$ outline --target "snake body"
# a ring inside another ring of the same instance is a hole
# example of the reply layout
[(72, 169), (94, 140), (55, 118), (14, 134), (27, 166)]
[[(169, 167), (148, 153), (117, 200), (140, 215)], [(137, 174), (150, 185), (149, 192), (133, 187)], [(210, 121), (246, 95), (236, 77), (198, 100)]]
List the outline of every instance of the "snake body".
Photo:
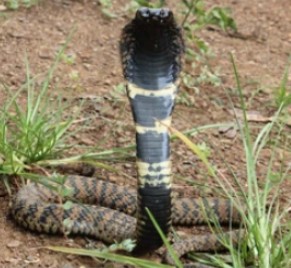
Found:
[[(59, 203), (60, 199), (59, 195), (55, 192), (42, 185), (32, 183), (20, 189), (13, 200), (11, 208), (11, 214), (17, 223), (31, 230), (49, 233), (66, 233), (92, 236), (109, 243), (131, 238), (138, 242), (134, 252), (139, 253), (148, 252), (160, 247), (163, 243), (144, 208), (150, 210), (163, 232), (167, 235), (172, 224), (178, 225), (193, 225), (205, 223), (205, 216), (209, 218), (215, 216), (220, 223), (239, 222), (239, 214), (232, 207), (230, 201), (221, 199), (210, 198), (204, 199), (173, 199), (171, 189), (172, 180), (168, 126), (170, 125), (176, 95), (178, 90), (177, 82), (181, 67), (181, 56), (184, 50), (184, 46), (180, 28), (176, 24), (172, 12), (166, 8), (160, 9), (141, 8), (137, 12), (135, 17), (123, 30), (120, 45), (120, 50), (124, 76), (127, 81), (127, 92), (131, 107), (136, 128), (138, 191), (93, 178), (77, 176), (68, 176), (63, 186), (71, 190), (70, 198), (79, 201), (66, 207)], [(212, 234), (194, 238), (195, 241), (182, 242), (174, 247), (178, 255), (182, 255), (190, 249), (201, 250), (215, 249), (219, 246), (216, 238)]]
[[(136, 238), (137, 220), (135, 216), (137, 212), (138, 195), (136, 190), (105, 181), (87, 177), (70, 175), (66, 177), (65, 183), (60, 185), (66, 189), (70, 189), (69, 200), (73, 199), (79, 201), (66, 208), (60, 201), (60, 195), (55, 191), (41, 184), (32, 183), (21, 188), (13, 200), (11, 208), (11, 214), (16, 222), (20, 225), (33, 231), (52, 234), (67, 234), (88, 236), (96, 238), (108, 243), (120, 242), (128, 238)], [(172, 216), (172, 221), (173, 225), (180, 225), (187, 226), (207, 224), (207, 218), (212, 220), (214, 216), (220, 224), (239, 223), (240, 217), (239, 212), (233, 209), (229, 200), (214, 198), (201, 198), (197, 199), (185, 198), (173, 199)], [(173, 246), (179, 257), (192, 250), (199, 251), (211, 251), (223, 248), (215, 235), (209, 234), (192, 237), (185, 241), (176, 242)], [(167, 262), (172, 262), (170, 256), (168, 256)], [(63, 198), (64, 203), (67, 198)]]
[(156, 9), (140, 8), (137, 13), (135, 18), (124, 28), (120, 45), (121, 56), (124, 76), (127, 81), (127, 91), (131, 106), (136, 128), (138, 184), (138, 202), (136, 238), (137, 242), (136, 252), (154, 250), (162, 245), (162, 241), (145, 210), (146, 206), (150, 210), (163, 232), (168, 234), (171, 223), (171, 209), (172, 205), (171, 190), (171, 168), (169, 138), (168, 128), (163, 124), (169, 125), (171, 121), (171, 115), (173, 110), (177, 88), (176, 82), (181, 68), (181, 56), (184, 48), (180, 29), (176, 24), (172, 12), (167, 9)]

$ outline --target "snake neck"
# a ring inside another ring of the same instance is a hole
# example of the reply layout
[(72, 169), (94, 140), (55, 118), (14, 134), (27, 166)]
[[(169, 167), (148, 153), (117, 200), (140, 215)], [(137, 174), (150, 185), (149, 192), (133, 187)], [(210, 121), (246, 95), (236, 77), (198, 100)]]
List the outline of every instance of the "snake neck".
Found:
[(171, 224), (171, 209), (172, 205), (171, 194), (171, 176), (170, 145), (170, 138), (168, 128), (171, 122), (171, 117), (174, 106), (174, 102), (176, 93), (176, 86), (172, 84), (160, 91), (143, 89), (128, 83), (128, 93), (136, 128), (136, 139), (137, 149), (136, 153), (137, 159), (138, 185), (138, 211), (136, 236), (137, 242), (136, 253), (153, 250), (162, 245), (162, 241), (149, 217), (145, 208), (148, 208), (165, 234), (168, 234)]

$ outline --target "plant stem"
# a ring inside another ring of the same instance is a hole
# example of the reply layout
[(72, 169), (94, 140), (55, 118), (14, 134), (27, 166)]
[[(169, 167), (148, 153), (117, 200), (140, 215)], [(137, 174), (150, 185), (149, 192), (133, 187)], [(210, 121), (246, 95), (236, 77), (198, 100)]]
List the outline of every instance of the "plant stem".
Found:
[[(183, 28), (187, 20), (190, 15), (196, 4), (197, 0), (192, 0), (190, 6), (188, 2), (187, 6), (188, 4), (188, 9), (187, 13), (184, 18), (181, 24), (182, 29)], [(186, 2), (184, 1), (183, 1), (184, 3)]]

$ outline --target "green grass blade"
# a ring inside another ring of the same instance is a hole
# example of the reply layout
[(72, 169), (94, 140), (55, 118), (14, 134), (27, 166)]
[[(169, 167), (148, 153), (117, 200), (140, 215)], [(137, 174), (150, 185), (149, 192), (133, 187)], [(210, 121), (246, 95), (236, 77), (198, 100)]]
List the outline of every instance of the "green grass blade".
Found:
[(180, 261), (170, 244), (168, 240), (161, 229), (154, 217), (148, 208), (145, 208), (145, 209), (148, 214), (148, 215), (154, 226), (158, 232), (166, 247), (174, 262), (176, 267), (181, 268), (183, 268), (183, 264)]
[(45, 247), (50, 250), (66, 253), (69, 254), (74, 254), (78, 255), (94, 257), (112, 261), (125, 264), (132, 265), (139, 267), (150, 268), (171, 268), (172, 266), (167, 265), (153, 262), (151, 261), (138, 258), (111, 253), (98, 251), (99, 250), (81, 249), (74, 248), (60, 247), (55, 247), (51, 246), (49, 247)]

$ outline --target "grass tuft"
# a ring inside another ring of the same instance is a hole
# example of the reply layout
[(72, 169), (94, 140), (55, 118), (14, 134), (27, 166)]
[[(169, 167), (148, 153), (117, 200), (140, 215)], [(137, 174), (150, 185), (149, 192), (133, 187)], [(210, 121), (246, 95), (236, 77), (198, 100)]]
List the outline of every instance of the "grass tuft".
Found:
[[(69, 147), (64, 143), (70, 134), (68, 131), (74, 120), (74, 116), (70, 116), (64, 120), (64, 111), (67, 107), (62, 102), (61, 96), (56, 100), (52, 101), (52, 95), (49, 91), (49, 86), (54, 72), (67, 44), (65, 44), (59, 51), (55, 61), (49, 70), (39, 89), (36, 88), (35, 79), (31, 78), (28, 60), (25, 60), (26, 68), (26, 82), (14, 93), (3, 82), (2, 85), (8, 96), (2, 107), (0, 117), (0, 173), (6, 175), (18, 175), (26, 170), (30, 170), (33, 165), (41, 161), (56, 158), (62, 151)], [(23, 92), (27, 96), (23, 99)]]
[[(209, 259), (215, 267), (229, 267), (242, 268), (248, 266), (262, 268), (283, 268), (290, 267), (291, 263), (291, 235), (290, 230), (291, 226), (290, 217), (291, 203), (290, 202), (283, 207), (280, 202), (280, 188), (290, 172), (290, 167), (286, 167), (279, 175), (275, 182), (272, 178), (274, 173), (275, 149), (278, 144), (284, 125), (279, 119), (285, 108), (288, 101), (288, 94), (280, 94), (281, 98), (278, 104), (278, 109), (272, 121), (264, 126), (255, 139), (251, 133), (247, 118), (246, 106), (244, 100), (238, 72), (233, 57), (231, 57), (242, 110), (243, 110), (243, 125), (237, 120), (237, 124), (240, 131), (246, 160), (247, 186), (247, 192), (243, 191), (242, 182), (235, 178), (239, 190), (234, 189), (223, 176), (216, 172), (210, 172), (222, 188), (226, 196), (231, 199), (236, 207), (240, 212), (242, 217), (242, 225), (246, 230), (246, 235), (245, 240), (240, 241), (238, 247), (233, 245), (230, 240), (226, 246), (230, 252), (231, 265), (220, 256), (216, 255), (207, 258)], [(276, 141), (273, 145), (272, 154), (269, 161), (267, 173), (262, 184), (257, 174), (257, 165), (262, 149), (266, 147), (271, 135), (271, 131), (276, 127), (278, 127)], [(184, 142), (202, 161), (206, 166), (208, 170), (214, 171), (207, 159), (195, 148), (198, 147), (175, 129), (174, 134)], [(215, 226), (214, 231), (220, 233), (220, 226)], [(281, 85), (285, 85), (286, 76), (285, 74)], [(247, 209), (245, 213), (244, 205)]]

